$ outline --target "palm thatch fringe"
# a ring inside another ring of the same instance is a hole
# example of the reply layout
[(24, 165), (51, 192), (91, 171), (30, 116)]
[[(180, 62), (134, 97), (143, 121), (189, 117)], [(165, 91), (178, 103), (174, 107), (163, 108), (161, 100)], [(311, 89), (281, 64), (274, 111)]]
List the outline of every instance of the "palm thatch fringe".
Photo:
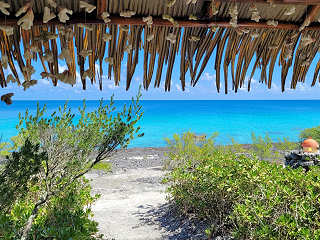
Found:
[[(167, 70), (164, 82), (165, 91), (170, 91), (172, 75), (177, 54), (180, 54), (180, 78), (182, 89), (185, 90), (187, 73), (189, 72), (191, 85), (195, 87), (207, 66), (209, 71), (214, 71), (216, 78), (216, 88), (219, 93), (221, 86), (221, 72), (224, 77), (224, 92), (228, 94), (228, 87), (232, 85), (232, 90), (236, 92), (242, 87), (247, 86), (250, 91), (252, 79), (257, 69), (260, 68), (260, 81), (270, 88), (277, 59), (281, 68), (281, 86), (283, 92), (289, 68), (293, 68), (290, 87), (294, 89), (298, 82), (304, 82), (311, 64), (316, 57), (320, 44), (320, 32), (309, 30), (301, 32), (294, 30), (268, 29), (220, 28), (192, 28), (149, 26), (141, 26), (93, 24), (80, 24), (64, 26), (44, 25), (33, 26), (31, 30), (22, 30), (14, 26), (14, 34), (9, 36), (4, 31), (0, 30), (0, 49), (2, 58), (0, 68), (0, 87), (5, 88), (11, 79), (6, 79), (4, 68), (10, 70), (17, 84), (21, 84), (17, 68), (18, 67), (24, 78), (24, 85), (25, 89), (36, 83), (31, 81), (31, 76), (35, 71), (32, 66), (33, 62), (40, 61), (43, 69), (41, 74), (43, 78), (51, 79), (54, 86), (58, 85), (59, 81), (73, 85), (76, 83), (77, 69), (78, 65), (83, 88), (86, 89), (87, 79), (93, 84), (98, 79), (100, 89), (103, 90), (104, 72), (106, 72), (108, 78), (114, 80), (115, 85), (119, 85), (121, 78), (121, 65), (125, 57), (127, 70), (126, 89), (129, 90), (139, 59), (140, 51), (143, 51), (143, 85), (145, 89), (149, 88), (153, 78), (155, 87), (160, 87), (163, 69)], [(313, 78), (312, 87), (316, 84), (320, 71), (320, 61), (317, 60)], [(65, 65), (67, 69), (61, 73), (58, 66)], [(208, 62), (214, 54), (214, 67)], [(232, 81), (230, 85), (228, 81), (228, 75), (231, 75)], [(248, 71), (250, 76), (246, 83), (246, 78)], [(106, 63), (108, 67), (108, 71), (104, 71)]]

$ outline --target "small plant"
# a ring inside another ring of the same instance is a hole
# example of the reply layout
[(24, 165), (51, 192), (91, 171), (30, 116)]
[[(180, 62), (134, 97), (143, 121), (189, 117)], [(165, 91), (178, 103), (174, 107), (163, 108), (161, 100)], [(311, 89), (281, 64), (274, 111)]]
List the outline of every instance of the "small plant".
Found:
[(252, 144), (253, 150), (255, 153), (260, 159), (260, 160), (271, 159), (273, 158), (273, 146), (272, 141), (268, 134), (267, 133), (263, 139), (261, 136), (258, 136), (258, 137), (252, 132), (251, 136), (252, 140)]
[(168, 160), (164, 164), (165, 169), (177, 167), (183, 165), (188, 161), (197, 161), (202, 158), (200, 155), (207, 151), (211, 151), (214, 146), (215, 139), (218, 135), (218, 133), (213, 133), (212, 136), (207, 139), (205, 139), (199, 144), (195, 137), (195, 134), (191, 132), (187, 132), (181, 135), (174, 134), (172, 140), (168, 138), (165, 139), (168, 145), (168, 154), (167, 152)]
[(288, 140), (288, 138), (283, 138), (283, 139), (282, 141), (279, 137), (278, 142), (276, 145), (276, 148), (281, 151), (290, 151), (299, 149), (299, 143), (293, 142)]

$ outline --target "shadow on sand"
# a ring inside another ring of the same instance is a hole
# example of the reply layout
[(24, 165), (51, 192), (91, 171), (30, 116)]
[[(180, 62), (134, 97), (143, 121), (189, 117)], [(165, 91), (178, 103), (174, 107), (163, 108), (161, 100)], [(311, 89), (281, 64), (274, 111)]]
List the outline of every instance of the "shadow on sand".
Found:
[(147, 204), (139, 206), (140, 209), (143, 209), (143, 211), (134, 213), (134, 215), (138, 217), (141, 223), (142, 224), (146, 224), (154, 227), (164, 233), (162, 239), (171, 240), (175, 240), (196, 239), (198, 240), (207, 239), (204, 232), (207, 226), (206, 222), (196, 222), (195, 219), (189, 218), (185, 218), (179, 217), (172, 205), (168, 203), (155, 207)]

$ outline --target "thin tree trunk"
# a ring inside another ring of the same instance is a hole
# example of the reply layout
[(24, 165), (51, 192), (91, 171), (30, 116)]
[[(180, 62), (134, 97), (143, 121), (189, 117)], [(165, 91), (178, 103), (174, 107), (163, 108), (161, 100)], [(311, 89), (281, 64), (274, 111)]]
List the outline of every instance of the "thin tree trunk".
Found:
[(23, 232), (20, 240), (27, 240), (28, 235), (32, 227), (34, 219), (37, 217), (39, 208), (42, 205), (47, 201), (48, 197), (47, 195), (45, 198), (41, 198), (35, 205), (33, 210), (32, 213), (28, 219), (28, 220), (23, 229)]

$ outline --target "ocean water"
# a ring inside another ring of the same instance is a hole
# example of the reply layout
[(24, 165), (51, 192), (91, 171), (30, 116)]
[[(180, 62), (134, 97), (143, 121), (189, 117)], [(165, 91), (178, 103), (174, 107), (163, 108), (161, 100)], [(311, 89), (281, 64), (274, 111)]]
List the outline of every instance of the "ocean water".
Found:
[[(144, 133), (144, 137), (136, 139), (131, 143), (129, 147), (155, 147), (166, 146), (165, 138), (171, 138), (174, 133), (182, 133), (187, 131), (191, 131), (200, 134), (205, 134), (210, 135), (215, 132), (218, 132), (217, 143), (222, 144), (227, 144), (231, 142), (231, 137), (240, 143), (251, 143), (251, 132), (264, 137), (267, 133), (275, 142), (280, 138), (286, 137), (294, 141), (298, 140), (299, 133), (302, 129), (320, 125), (320, 101), (315, 100), (295, 101), (277, 101), (273, 100), (271, 101), (142, 101), (144, 115), (139, 125)], [(11, 137), (17, 134), (15, 127), (18, 122), (18, 116), (19, 112), (24, 113), (27, 107), (31, 113), (36, 111), (37, 101), (14, 101), (12, 105), (8, 106), (0, 104), (0, 134), (3, 140), (7, 140)], [(40, 106), (47, 105), (49, 114), (56, 110), (58, 106), (63, 105), (65, 101), (39, 101)], [(82, 101), (69, 101), (69, 105), (77, 114), (77, 108), (82, 105)], [(86, 101), (88, 112), (98, 106), (99, 101)], [(116, 106), (120, 108), (124, 104), (128, 105), (131, 101), (116, 101)]]

